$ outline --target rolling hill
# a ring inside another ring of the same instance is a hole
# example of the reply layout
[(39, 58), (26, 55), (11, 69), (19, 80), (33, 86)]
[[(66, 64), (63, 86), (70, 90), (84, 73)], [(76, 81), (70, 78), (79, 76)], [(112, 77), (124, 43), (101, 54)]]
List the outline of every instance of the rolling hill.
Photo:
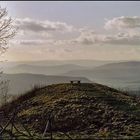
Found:
[(78, 65), (86, 67), (94, 67), (99, 66), (104, 64), (116, 62), (117, 61), (113, 61), (109, 60), (111, 61), (99, 60), (86, 60), (82, 59), (84, 60), (48, 60), (32, 61), (19, 61), (15, 62), (17, 61), (13, 62), (11, 60), (11, 62), (9, 61), (1, 63), (0, 62), (0, 67), (5, 67), (3, 68), (7, 67), (5, 68), (9, 67), (13, 67), (17, 65), (25, 64), (29, 65), (42, 66), (53, 66), (60, 65), (71, 64)]
[(28, 126), (30, 130), (34, 130), (36, 134), (40, 134), (44, 131), (47, 119), (51, 113), (52, 119), (52, 126), (53, 136), (60, 139), (64, 138), (65, 139), (64, 135), (56, 135), (58, 131), (64, 132), (70, 135), (74, 139), (93, 139), (97, 138), (110, 139), (120, 139), (125, 138), (132, 139), (140, 138), (140, 98), (128, 95), (128, 94), (106, 86), (100, 84), (94, 83), (86, 83), (76, 84), (65, 83), (61, 84), (55, 84), (36, 89), (34, 89), (19, 97), (15, 100), (1, 107), (0, 111), (3, 110), (10, 114), (15, 108), (18, 112), (18, 116), (23, 120), (24, 124)]
[(21, 65), (16, 65), (16, 66), (4, 69), (4, 72), (7, 73), (15, 74), (16, 73), (28, 73), (37, 74), (52, 75), (59, 75), (67, 72), (73, 70), (77, 70), (79, 69), (80, 70), (88, 68), (87, 67), (71, 64), (60, 65), (50, 66), (39, 66), (35, 65), (23, 64), (19, 64)]
[(89, 82), (91, 81), (86, 78), (80, 77), (58, 76), (54, 75), (49, 75), (33, 74), (25, 73), (22, 73), (18, 74), (4, 74), (2, 75), (2, 79), (9, 80), (10, 80), (9, 89), (9, 94), (20, 94), (25, 92), (26, 91), (27, 91), (35, 86), (43, 85), (47, 85), (55, 83), (69, 83), (71, 79), (72, 80), (77, 79), (82, 81), (83, 82)]
[(79, 70), (71, 71), (63, 75), (72, 76), (81, 76), (81, 75), (90, 79), (91, 80), (104, 84), (111, 85), (109, 86), (122, 87), (130, 87), (132, 89), (138, 89), (140, 84), (132, 81), (139, 81), (140, 77), (140, 62), (134, 61), (130, 61), (128, 62), (112, 63), (99, 66), (95, 68), (84, 70)]

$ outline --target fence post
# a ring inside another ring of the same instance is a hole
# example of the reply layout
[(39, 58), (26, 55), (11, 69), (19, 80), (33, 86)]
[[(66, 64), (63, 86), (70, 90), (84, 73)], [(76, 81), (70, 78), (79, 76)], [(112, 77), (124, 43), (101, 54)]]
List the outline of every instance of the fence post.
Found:
[(52, 130), (52, 116), (50, 116), (50, 128), (51, 140), (53, 139)]

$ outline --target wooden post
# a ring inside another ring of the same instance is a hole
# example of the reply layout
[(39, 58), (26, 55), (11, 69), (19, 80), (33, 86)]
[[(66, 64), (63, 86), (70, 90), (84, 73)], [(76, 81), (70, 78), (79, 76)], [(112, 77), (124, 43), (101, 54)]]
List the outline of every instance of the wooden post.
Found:
[(50, 118), (50, 130), (51, 140), (53, 139), (52, 132), (52, 118)]
[(13, 126), (14, 122), (14, 117), (11, 123), (11, 133), (13, 133), (13, 132), (14, 124)]
[(50, 133), (50, 139), (52, 140), (53, 139), (52, 130), (52, 114), (50, 112), (48, 119), (45, 129), (43, 133), (42, 138), (44, 138), (47, 131), (51, 132)]
[(47, 130), (48, 130), (49, 124), (49, 120), (48, 120), (44, 131), (42, 137), (43, 138), (44, 138)]

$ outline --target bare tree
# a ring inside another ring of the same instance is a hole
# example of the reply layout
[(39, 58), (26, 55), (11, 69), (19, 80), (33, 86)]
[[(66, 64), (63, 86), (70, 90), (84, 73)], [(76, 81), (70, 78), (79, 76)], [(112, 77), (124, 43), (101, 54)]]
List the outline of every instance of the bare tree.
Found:
[(0, 84), (1, 97), (0, 101), (1, 99), (1, 104), (6, 104), (8, 100), (9, 96), (8, 97), (9, 84), (9, 80), (3, 80), (5, 81), (1, 81)]
[(16, 32), (16, 30), (13, 24), (13, 19), (12, 21), (11, 17), (6, 16), (8, 15), (7, 9), (6, 11), (6, 8), (1, 8), (0, 6), (0, 52), (1, 54), (5, 52), (6, 51), (8, 47), (7, 46), (9, 39), (13, 38)]
[[(8, 44), (10, 39), (13, 38), (16, 32), (16, 29), (13, 24), (13, 19), (12, 21), (11, 17), (8, 16), (8, 12), (7, 12), (6, 8), (1, 8), (1, 5), (0, 8), (0, 55), (1, 55), (6, 52), (6, 51), (8, 48)], [(7, 96), (9, 84), (9, 81), (0, 79), (0, 93), (1, 97), (0, 97), (3, 102), (6, 103), (7, 101)], [(0, 71), (0, 75), (4, 72)]]

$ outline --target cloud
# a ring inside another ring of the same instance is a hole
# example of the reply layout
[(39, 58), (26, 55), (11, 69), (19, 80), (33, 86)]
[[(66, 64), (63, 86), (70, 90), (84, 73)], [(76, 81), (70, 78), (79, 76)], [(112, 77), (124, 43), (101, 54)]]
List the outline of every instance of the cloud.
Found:
[(64, 22), (55, 21), (57, 22), (55, 22), (47, 20), (37, 20), (29, 18), (25, 18), (23, 19), (17, 18), (15, 22), (15, 25), (19, 27), (19, 29), (25, 31), (29, 31), (37, 33), (40, 32), (38, 33), (43, 32), (51, 32), (55, 31), (66, 32), (71, 32), (73, 30), (73, 26), (69, 25)]
[(97, 33), (93, 30), (84, 30), (77, 38), (67, 39), (57, 39), (53, 38), (43, 39), (45, 38), (37, 39), (36, 38), (30, 39), (19, 39), (11, 41), (11, 43), (14, 47), (14, 45), (29, 46), (49, 46), (47, 45), (54, 46), (58, 46), (60, 47), (65, 46), (65, 48), (67, 48), (73, 46), (78, 46), (83, 45), (81, 46), (99, 45), (109, 44), (116, 45), (140, 45), (140, 34), (138, 33), (124, 32), (120, 32), (116, 34), (107, 34)]
[[(49, 46), (47, 45), (54, 46), (65, 46), (65, 48), (67, 48), (73, 46), (77, 46), (84, 45), (82, 46), (93, 45), (102, 45), (106, 44), (119, 45), (140, 45), (140, 33), (135, 31), (136, 30), (123, 30), (113, 34), (108, 32), (100, 33), (94, 32), (96, 31), (87, 27), (79, 28), (75, 28), (74, 26), (66, 24), (65, 22), (54, 22), (46, 20), (41, 20), (41, 21), (28, 18), (21, 19), (17, 18), (15, 23), (17, 27), (18, 26), (20, 30), (20, 34), (22, 35), (22, 38), (18, 38), (15, 42), (11, 42), (15, 45), (16, 44), (24, 46)], [(116, 17), (112, 19), (107, 21), (105, 24), (105, 28), (107, 29), (116, 28), (114, 29), (129, 28), (133, 28), (140, 27), (140, 18), (138, 17), (127, 17), (121, 16), (123, 17)], [(79, 36), (73, 38), (71, 35), (69, 39), (65, 38), (65, 36), (67, 36), (70, 31), (73, 34), (78, 33), (77, 36), (79, 33)], [(62, 39), (58, 39), (56, 36), (55, 32), (58, 32), (57, 35), (61, 36)], [(65, 34), (59, 34), (62, 33), (65, 32)]]
[(140, 34), (136, 33), (132, 32), (134, 33), (128, 32), (121, 32), (113, 35), (111, 34), (99, 34), (91, 30), (86, 30), (88, 31), (81, 32), (80, 36), (76, 39), (71, 41), (76, 44), (77, 44), (81, 43), (79, 44), (85, 45), (106, 44), (122, 45), (140, 45)]
[(106, 37), (103, 43), (105, 43), (117, 45), (140, 45), (140, 35), (136, 34), (130, 35), (132, 34), (126, 33), (118, 33), (117, 35), (111, 36), (106, 36)]
[(103, 41), (104, 37), (105, 36), (97, 34), (94, 30), (88, 30), (90, 29), (84, 30), (86, 29), (82, 30), (81, 29), (81, 33), (80, 36), (76, 39), (71, 42), (76, 43), (80, 43), (86, 45), (90, 45), (95, 44), (101, 42), (102, 39)]
[(12, 46), (20, 45), (23, 46), (36, 46), (40, 47), (41, 46), (48, 46), (48, 45), (53, 47), (54, 46), (62, 46), (71, 45), (71, 43), (72, 45), (71, 40), (62, 40), (50, 39), (44, 40), (46, 39), (35, 39), (37, 40), (33, 39), (26, 39), (28, 40), (24, 39), (23, 40), (19, 39), (21, 40), (11, 40), (10, 43)]
[(132, 29), (135, 28), (139, 28), (140, 26), (140, 17), (135, 16), (131, 17), (128, 17), (123, 16), (119, 17), (116, 17), (110, 20), (107, 20), (105, 24), (104, 28), (108, 30), (109, 29), (120, 29), (118, 30), (126, 28), (128, 29), (128, 28)]
[(44, 45), (46, 43), (42, 40), (22, 40), (18, 43), (21, 45), (33, 45), (31, 46), (38, 45)]

